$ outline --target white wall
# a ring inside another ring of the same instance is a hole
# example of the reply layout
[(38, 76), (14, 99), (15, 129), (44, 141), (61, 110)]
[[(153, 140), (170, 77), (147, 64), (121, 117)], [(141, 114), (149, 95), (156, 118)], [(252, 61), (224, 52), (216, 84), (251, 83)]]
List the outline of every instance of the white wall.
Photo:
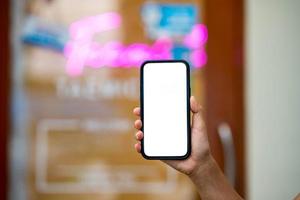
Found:
[(300, 0), (246, 0), (245, 10), (246, 14), (246, 104), (247, 114), (246, 118), (247, 130), (247, 141), (248, 195), (248, 199), (259, 200), (265, 200), (269, 199), (276, 200), (291, 199), (297, 195), (300, 191)]

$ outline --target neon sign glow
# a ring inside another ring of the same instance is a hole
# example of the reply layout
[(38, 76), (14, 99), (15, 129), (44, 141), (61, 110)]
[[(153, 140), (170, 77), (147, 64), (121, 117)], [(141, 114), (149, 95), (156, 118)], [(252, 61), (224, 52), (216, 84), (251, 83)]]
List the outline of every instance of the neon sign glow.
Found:
[[(75, 76), (80, 75), (85, 67), (100, 68), (104, 66), (111, 67), (138, 67), (144, 60), (165, 59), (172, 59), (172, 52), (171, 52), (173, 45), (172, 41), (168, 38), (160, 38), (151, 45), (140, 43), (136, 43), (126, 46), (120, 42), (116, 41), (112, 41), (105, 44), (100, 44), (92, 40), (94, 35), (97, 33), (118, 28), (121, 24), (121, 17), (118, 13), (112, 12), (107, 13), (82, 19), (71, 24), (69, 31), (70, 31), (70, 41), (65, 45), (64, 54), (67, 59), (66, 68), (67, 75)], [(199, 68), (206, 64), (207, 58), (204, 48), (204, 44), (206, 43), (208, 34), (205, 25), (197, 24), (193, 28), (190, 34), (184, 37), (184, 45), (185, 45), (192, 50), (190, 57), (190, 60), (194, 67)]]

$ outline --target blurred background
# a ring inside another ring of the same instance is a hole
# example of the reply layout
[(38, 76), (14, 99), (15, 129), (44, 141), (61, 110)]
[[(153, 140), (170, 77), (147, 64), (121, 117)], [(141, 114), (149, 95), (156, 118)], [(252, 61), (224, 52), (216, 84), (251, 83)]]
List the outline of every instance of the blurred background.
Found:
[(186, 59), (191, 65), (191, 82), (192, 94), (196, 96), (204, 107), (208, 134), (213, 155), (229, 180), (239, 194), (247, 199), (293, 199), (300, 191), (300, 81), (299, 77), (300, 27), (300, 1), (296, 0), (141, 0), (3, 0), (0, 10), (1, 38), (0, 80), (1, 94), (1, 155), (1, 199), (19, 200), (84, 199), (94, 200), (145, 199), (200, 199), (191, 182), (184, 176), (159, 161), (147, 161), (135, 152), (132, 109), (139, 104), (139, 66), (145, 59)]

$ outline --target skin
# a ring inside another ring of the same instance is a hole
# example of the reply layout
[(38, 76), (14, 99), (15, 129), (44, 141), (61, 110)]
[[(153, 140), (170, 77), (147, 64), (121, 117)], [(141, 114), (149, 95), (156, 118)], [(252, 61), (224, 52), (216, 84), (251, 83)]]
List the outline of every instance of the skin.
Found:
[[(211, 154), (208, 140), (206, 132), (205, 124), (202, 117), (202, 111), (200, 107), (193, 95), (190, 100), (191, 112), (193, 113), (192, 118), (191, 132), (192, 142), (192, 146), (191, 155), (187, 159), (183, 160), (163, 160), (163, 162), (177, 170), (182, 173), (186, 174), (192, 181), (195, 185), (200, 195), (201, 199), (205, 200), (222, 199), (227, 200), (235, 199), (239, 200), (242, 199), (233, 188), (229, 183), (217, 164)], [(142, 121), (138, 118), (134, 123), (134, 127), (138, 130), (135, 136), (137, 141), (135, 145), (135, 149), (139, 154), (141, 151), (141, 141), (143, 137), (143, 132), (140, 130), (142, 126)], [(140, 118), (140, 108), (136, 107), (133, 111), (134, 115)]]
[(296, 200), (300, 200), (300, 193), (293, 199)]

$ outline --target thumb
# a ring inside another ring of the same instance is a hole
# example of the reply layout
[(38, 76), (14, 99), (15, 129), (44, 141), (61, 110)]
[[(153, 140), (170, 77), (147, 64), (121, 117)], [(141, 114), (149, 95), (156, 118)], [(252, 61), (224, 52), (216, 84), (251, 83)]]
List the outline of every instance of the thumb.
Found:
[(195, 97), (193, 96), (191, 96), (190, 101), (190, 105), (192, 113), (193, 111), (192, 122), (192, 128), (194, 128), (200, 131), (204, 128), (204, 123), (203, 119), (201, 115), (201, 109)]

